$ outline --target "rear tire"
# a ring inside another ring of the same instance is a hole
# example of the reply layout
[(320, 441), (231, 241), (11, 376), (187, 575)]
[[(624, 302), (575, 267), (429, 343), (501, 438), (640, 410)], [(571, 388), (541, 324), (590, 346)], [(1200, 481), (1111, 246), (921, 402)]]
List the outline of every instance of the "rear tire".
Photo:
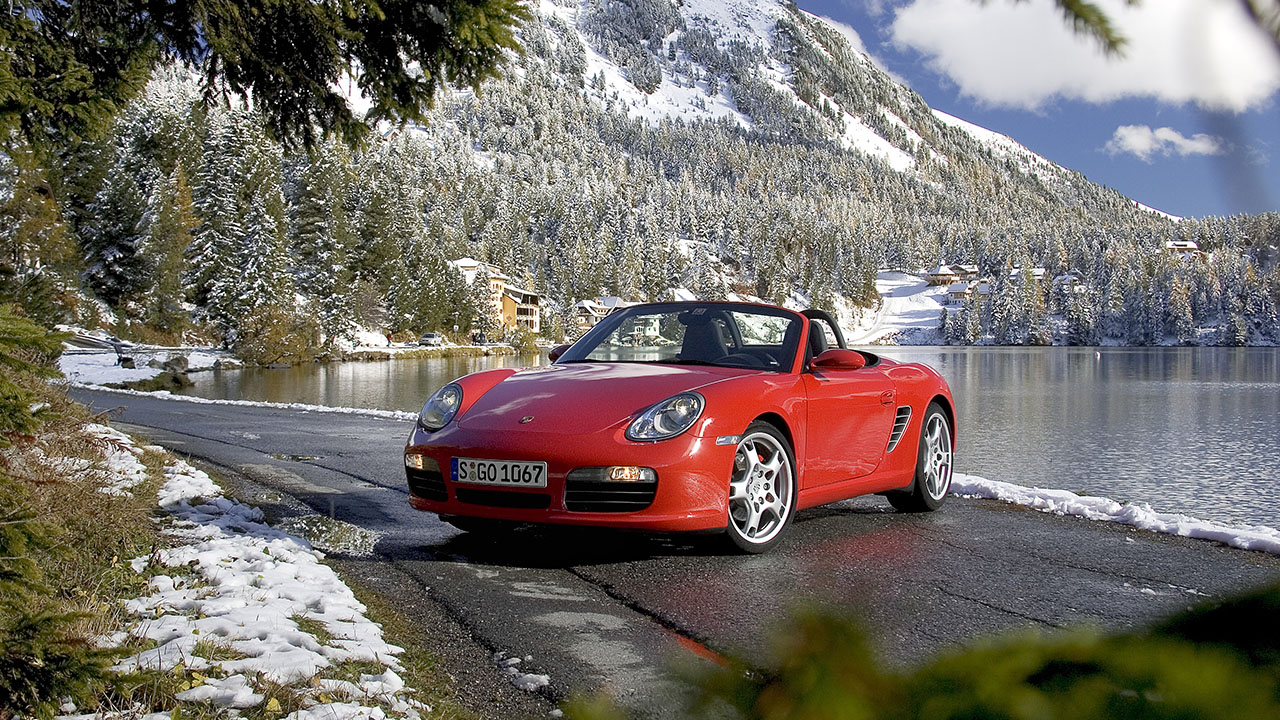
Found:
[(738, 444), (731, 473), (726, 535), (736, 550), (754, 554), (766, 551), (778, 542), (794, 514), (797, 500), (797, 487), (794, 454), (787, 439), (771, 424), (759, 421), (750, 424)]
[(936, 403), (930, 403), (925, 414), (920, 435), (915, 473), (912, 485), (908, 488), (886, 494), (888, 499), (895, 509), (902, 512), (927, 512), (936, 510), (944, 503), (951, 483), (953, 455), (950, 423), (944, 410)]

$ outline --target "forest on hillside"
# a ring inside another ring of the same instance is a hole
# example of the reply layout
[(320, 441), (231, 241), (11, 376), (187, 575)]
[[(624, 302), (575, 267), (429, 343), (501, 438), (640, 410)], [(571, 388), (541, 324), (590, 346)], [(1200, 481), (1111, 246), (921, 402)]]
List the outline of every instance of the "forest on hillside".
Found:
[[(918, 271), (942, 263), (974, 263), (996, 286), (991, 303), (962, 309), (941, 328), (949, 342), (1154, 344), (1168, 341), (1225, 344), (1280, 342), (1280, 214), (1172, 221), (1070, 171), (987, 147), (964, 130), (941, 123), (918, 96), (885, 77), (826, 25), (795, 11), (766, 43), (725, 42), (679, 16), (667, 0), (594, 3), (572, 24), (556, 14), (537, 15), (520, 29), (523, 55), (513, 55), (502, 79), (440, 97), (426, 124), (387, 129), (358, 150), (326, 141), (309, 152), (287, 151), (265, 132), (261, 116), (244, 106), (205, 106), (192, 73), (181, 65), (163, 68), (118, 118), (108, 139), (69, 147), (52, 169), (19, 152), (0, 156), (1, 293), (41, 321), (105, 327), (122, 336), (168, 343), (183, 339), (233, 344), (263, 332), (293, 332), (329, 345), (358, 328), (420, 332), (488, 323), (482, 300), (446, 262), (467, 255), (493, 263), (544, 298), (544, 335), (560, 339), (575, 301), (603, 294), (648, 301), (682, 286), (707, 299), (736, 294), (836, 309), (874, 305), (876, 272), (882, 268)], [(730, 97), (751, 126), (720, 120), (647, 122), (635, 117), (589, 66), (589, 45), (626, 72), (628, 81), (649, 94), (666, 82)], [(900, 172), (878, 157), (846, 149), (834, 139), (845, 114), (856, 115), (915, 161)], [(1067, 294), (1019, 281), (1013, 267), (1044, 266), (1049, 278), (1074, 272), (1084, 290)], [(794, 93), (766, 81), (760, 67), (769, 58), (783, 58), (794, 71)], [(1163, 250), (1167, 240), (1195, 241), (1204, 253), (1188, 260)]]

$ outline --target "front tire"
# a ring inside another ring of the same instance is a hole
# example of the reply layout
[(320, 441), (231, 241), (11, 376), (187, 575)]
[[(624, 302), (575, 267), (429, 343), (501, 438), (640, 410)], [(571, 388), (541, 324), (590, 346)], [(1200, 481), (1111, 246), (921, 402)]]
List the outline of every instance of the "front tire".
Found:
[(951, 484), (953, 456), (950, 423), (944, 410), (936, 403), (930, 403), (925, 415), (920, 436), (914, 480), (910, 488), (887, 494), (888, 500), (895, 509), (904, 512), (925, 512), (937, 510), (944, 503)]
[(731, 472), (728, 510), (727, 537), (738, 550), (749, 553), (763, 553), (778, 542), (795, 511), (797, 496), (797, 487), (794, 456), (791, 446), (784, 436), (772, 425), (758, 421), (750, 425), (738, 443)]

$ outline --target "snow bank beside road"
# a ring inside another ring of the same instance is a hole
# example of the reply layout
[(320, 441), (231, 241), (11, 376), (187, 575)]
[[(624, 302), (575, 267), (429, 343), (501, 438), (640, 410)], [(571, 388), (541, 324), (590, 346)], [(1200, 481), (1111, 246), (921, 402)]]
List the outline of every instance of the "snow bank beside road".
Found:
[[(303, 707), (285, 720), (365, 718), (376, 720), (392, 717), (416, 720), (431, 707), (414, 699), (400, 676), (399, 648), (384, 641), (381, 628), (364, 616), (365, 608), (332, 569), (320, 562), (322, 556), (302, 540), (263, 524), (260, 510), (227, 498), (207, 474), (178, 459), (170, 458), (156, 502), (176, 519), (168, 530), (176, 545), (130, 561), (135, 572), (154, 572), (146, 595), (125, 602), (125, 610), (139, 621), (103, 641), (119, 645), (131, 637), (153, 641), (155, 645), (117, 664), (115, 671), (154, 670), (189, 678), (175, 697), (180, 702), (209, 703), (218, 708), (249, 709), (267, 703), (267, 714), (280, 702), (267, 694), (281, 691), (274, 683), (289, 685)], [(128, 492), (148, 472), (139, 459), (143, 451), (127, 436), (104, 426), (90, 426), (89, 431), (107, 441), (102, 486), (117, 493)], [(324, 678), (324, 671), (346, 665), (345, 679)], [(63, 715), (59, 720), (87, 720), (94, 715)]]
[(132, 390), (102, 387), (91, 384), (73, 382), (71, 386), (90, 390), (136, 396), (210, 405), (230, 405), (290, 410), (306, 412), (318, 412), (369, 416), (396, 420), (411, 421), (417, 419), (417, 414), (406, 411), (383, 410), (379, 409), (324, 406), (300, 403), (282, 403), (259, 401), (214, 399), (191, 396), (175, 395), (167, 391), (152, 391), (148, 392)]
[(1280, 530), (1265, 526), (1235, 526), (1203, 520), (1181, 514), (1158, 512), (1146, 504), (1122, 503), (1104, 497), (1084, 496), (1065, 490), (1034, 488), (957, 473), (953, 477), (951, 491), (958, 495), (999, 500), (1055, 514), (1075, 516), (1091, 520), (1119, 523), (1154, 532), (1214, 541), (1238, 548), (1280, 555)]

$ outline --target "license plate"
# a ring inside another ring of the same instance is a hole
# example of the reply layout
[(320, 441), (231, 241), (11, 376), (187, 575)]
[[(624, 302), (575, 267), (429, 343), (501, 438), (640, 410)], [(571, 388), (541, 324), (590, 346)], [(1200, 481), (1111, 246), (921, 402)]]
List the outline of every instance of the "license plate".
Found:
[(547, 471), (545, 462), (504, 461), (467, 458), (453, 458), (451, 464), (451, 475), (454, 482), (529, 488), (547, 488)]

